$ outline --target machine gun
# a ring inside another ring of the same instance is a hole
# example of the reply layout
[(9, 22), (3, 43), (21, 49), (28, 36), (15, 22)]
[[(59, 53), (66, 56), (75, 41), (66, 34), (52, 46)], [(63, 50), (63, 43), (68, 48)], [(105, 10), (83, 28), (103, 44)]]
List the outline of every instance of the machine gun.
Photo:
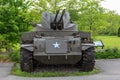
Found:
[(59, 12), (59, 11), (60, 10), (56, 11), (56, 14), (53, 22), (51, 22), (51, 29), (56, 30), (62, 30), (64, 28), (63, 25), (64, 24), (63, 21), (63, 16), (65, 12), (65, 10), (62, 11), (62, 14), (59, 20), (58, 19), (58, 23), (57, 20)]

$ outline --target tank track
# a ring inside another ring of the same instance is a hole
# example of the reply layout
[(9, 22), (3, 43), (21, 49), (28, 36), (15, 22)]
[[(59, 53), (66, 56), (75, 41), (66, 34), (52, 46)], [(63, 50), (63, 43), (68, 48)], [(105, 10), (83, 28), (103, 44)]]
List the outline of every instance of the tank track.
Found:
[(92, 71), (94, 69), (95, 61), (94, 47), (92, 47), (88, 49), (84, 51), (83, 50), (82, 63), (82, 71), (87, 72)]
[(21, 56), (20, 61), (20, 67), (22, 71), (28, 72), (32, 72), (33, 70), (33, 57), (32, 52), (29, 51), (23, 48), (21, 48), (20, 58)]

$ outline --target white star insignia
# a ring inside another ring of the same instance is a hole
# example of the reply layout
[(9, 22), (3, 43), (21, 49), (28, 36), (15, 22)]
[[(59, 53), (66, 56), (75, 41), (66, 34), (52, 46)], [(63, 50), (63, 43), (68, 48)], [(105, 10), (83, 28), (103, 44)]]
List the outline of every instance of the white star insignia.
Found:
[(57, 41), (56, 43), (53, 44), (54, 48), (60, 48), (60, 43), (59, 45)]

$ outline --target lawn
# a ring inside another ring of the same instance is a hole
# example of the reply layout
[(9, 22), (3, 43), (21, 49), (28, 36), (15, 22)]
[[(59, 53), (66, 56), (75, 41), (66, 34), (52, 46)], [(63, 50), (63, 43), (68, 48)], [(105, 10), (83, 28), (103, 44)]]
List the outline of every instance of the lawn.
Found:
[(115, 47), (120, 49), (120, 37), (114, 36), (97, 36), (96, 35), (95, 40), (102, 40), (105, 46), (105, 48), (115, 48)]

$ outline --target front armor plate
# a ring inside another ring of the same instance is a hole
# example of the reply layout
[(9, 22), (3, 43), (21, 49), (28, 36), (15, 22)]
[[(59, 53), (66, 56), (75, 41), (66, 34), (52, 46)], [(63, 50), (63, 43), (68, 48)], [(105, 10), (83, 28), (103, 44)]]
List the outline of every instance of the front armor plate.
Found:
[(48, 39), (50, 40), (46, 40), (46, 53), (67, 53), (67, 44), (65, 40), (61, 39)]

